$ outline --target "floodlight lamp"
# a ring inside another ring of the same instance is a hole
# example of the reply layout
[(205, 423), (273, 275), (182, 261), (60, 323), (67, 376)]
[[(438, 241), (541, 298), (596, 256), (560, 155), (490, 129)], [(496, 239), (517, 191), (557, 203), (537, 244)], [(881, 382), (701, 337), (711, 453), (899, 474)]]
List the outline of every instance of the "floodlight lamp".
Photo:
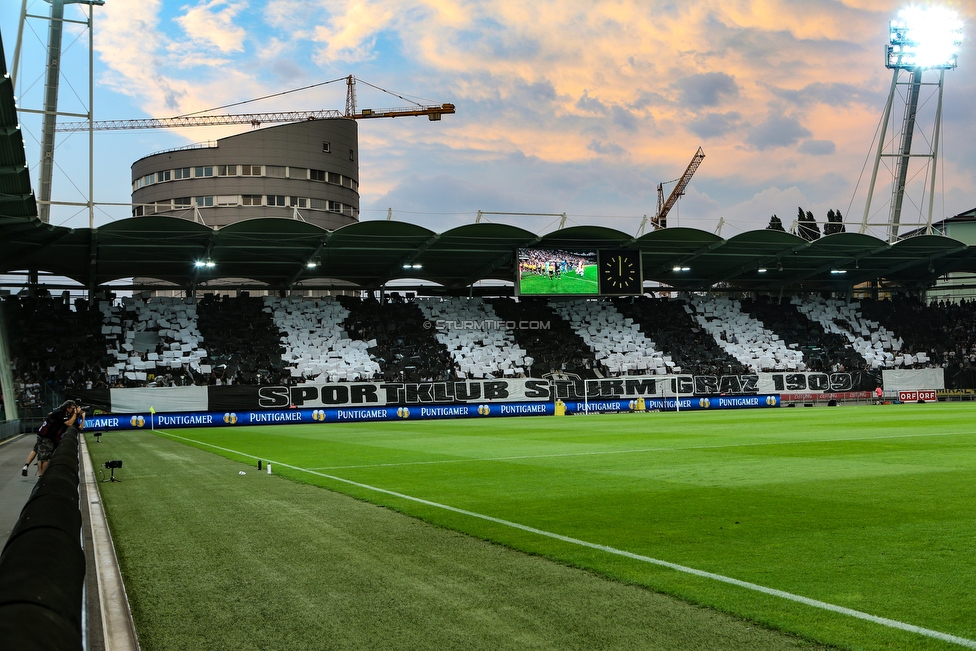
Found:
[(208, 260), (205, 264), (205, 265), (207, 268), (211, 268), (215, 267), (215, 262)]
[(318, 263), (314, 261), (309, 261), (306, 266), (309, 268), (316, 268), (318, 265)]
[(422, 268), (422, 264), (416, 263), (415, 262), (412, 266), (413, 269), (420, 269)]
[(766, 273), (768, 269), (764, 268), (760, 268), (756, 270), (759, 273)]
[(194, 265), (196, 267), (201, 267), (205, 266), (205, 262), (203, 261), (196, 261)]
[(889, 43), (886, 49), (886, 66), (890, 69), (954, 69), (957, 64), (958, 52), (962, 42), (962, 29), (963, 23), (956, 12), (942, 7), (909, 7), (900, 11), (896, 20), (889, 22)]
[(847, 272), (846, 270), (842, 269), (832, 269), (830, 273), (833, 274), (846, 274)]

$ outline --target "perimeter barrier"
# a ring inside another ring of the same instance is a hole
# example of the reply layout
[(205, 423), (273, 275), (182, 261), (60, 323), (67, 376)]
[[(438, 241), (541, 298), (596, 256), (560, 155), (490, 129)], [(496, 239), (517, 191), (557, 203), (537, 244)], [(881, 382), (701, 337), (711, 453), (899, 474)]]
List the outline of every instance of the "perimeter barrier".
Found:
[[(479, 418), (526, 416), (551, 416), (555, 414), (555, 404), (551, 402), (500, 402), (496, 403), (405, 406), (354, 407), (213, 412), (205, 411), (155, 413), (148, 410), (139, 414), (97, 415), (86, 419), (86, 432), (107, 431), (273, 425), (302, 424), (323, 424), (345, 422)], [(676, 402), (674, 398), (646, 399), (644, 411), (711, 410), (779, 407), (781, 403), (778, 394), (762, 395), (682, 398)], [(566, 414), (618, 412), (633, 412), (639, 410), (635, 400), (565, 401)]]
[(81, 651), (83, 647), (82, 626), (82, 607), (86, 560), (81, 544), (82, 517), (79, 504), (79, 443), (77, 430), (72, 427), (63, 436), (44, 475), (38, 480), (0, 556), (0, 648), (22, 651)]

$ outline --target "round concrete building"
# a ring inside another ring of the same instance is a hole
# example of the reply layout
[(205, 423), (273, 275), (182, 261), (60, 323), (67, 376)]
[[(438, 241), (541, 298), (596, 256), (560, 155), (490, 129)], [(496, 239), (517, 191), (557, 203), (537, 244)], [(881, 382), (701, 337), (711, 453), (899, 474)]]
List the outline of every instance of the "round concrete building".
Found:
[(246, 219), (268, 217), (300, 219), (331, 230), (359, 220), (358, 123), (351, 119), (325, 119), (292, 123), (259, 129), (221, 139), (209, 145), (199, 145), (156, 153), (136, 161), (132, 166), (132, 199), (134, 216), (162, 214), (200, 221), (210, 227), (221, 227)]

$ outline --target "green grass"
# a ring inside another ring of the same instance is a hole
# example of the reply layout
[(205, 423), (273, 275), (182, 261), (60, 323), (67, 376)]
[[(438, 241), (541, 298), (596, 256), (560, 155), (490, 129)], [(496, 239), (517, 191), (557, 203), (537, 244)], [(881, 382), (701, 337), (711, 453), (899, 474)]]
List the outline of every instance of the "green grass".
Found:
[(524, 295), (577, 294), (598, 294), (597, 265), (585, 265), (583, 278), (578, 276), (571, 270), (557, 278), (551, 280), (546, 276), (527, 274), (519, 280), (519, 292)]
[[(959, 646), (834, 613), (330, 479), (341, 478), (590, 542), (723, 575), (965, 638), (976, 639), (973, 544), (976, 539), (976, 409), (956, 404), (543, 418), (377, 423), (171, 431), (173, 438), (211, 451), (215, 445), (276, 463), (276, 473), (362, 498), (473, 536), (620, 580), (596, 583), (628, 592), (628, 584), (645, 586), (823, 643), (854, 649), (951, 649)], [(309, 487), (260, 475), (237, 476), (238, 465), (144, 433), (118, 434), (91, 450), (100, 458), (126, 458), (127, 483), (102, 486), (130, 595), (137, 604), (137, 627), (162, 635), (151, 623), (157, 611), (164, 622), (182, 621), (161, 604), (168, 598), (153, 563), (162, 558), (204, 567), (222, 558), (228, 563), (199, 581), (220, 586), (189, 604), (240, 592), (235, 580), (219, 578), (239, 565), (245, 577), (273, 575), (297, 560), (275, 557), (255, 572), (250, 530), (273, 530), (282, 550), (326, 534), (307, 530), (306, 520), (342, 527), (341, 544), (324, 543), (335, 554), (354, 554), (357, 541), (400, 539), (357, 567), (398, 565), (384, 555), (414, 548), (414, 537), (385, 530), (410, 526), (424, 532), (440, 530)], [(642, 615), (608, 627), (632, 638), (603, 638), (582, 629), (559, 639), (539, 632), (542, 648), (619, 648), (658, 648), (640, 640)], [(435, 593), (444, 582), (459, 588), (468, 578), (444, 579), (441, 554), (429, 554), (415, 566), (431, 565), (422, 582)], [(763, 630), (750, 647), (736, 643), (692, 643), (689, 648), (779, 648), (793, 638), (766, 639)], [(698, 631), (712, 629), (696, 620), (705, 611), (693, 610), (669, 619)], [(452, 631), (435, 603), (421, 619), (438, 631)], [(518, 633), (508, 630), (480, 648), (520, 647)], [(500, 548), (441, 531), (457, 544), (506, 555)], [(316, 559), (304, 570), (319, 574), (334, 573), (333, 558)], [(283, 597), (264, 584), (259, 602), (275, 609)], [(572, 621), (590, 611), (559, 595)], [(503, 585), (512, 578), (484, 561), (476, 563)], [(594, 581), (591, 575), (546, 563), (544, 567)], [(330, 648), (370, 648), (370, 643), (350, 642)], [(224, 451), (225, 456), (252, 464), (252, 458)], [(205, 555), (209, 540), (224, 552)], [(368, 528), (359, 518), (381, 518)], [(164, 554), (152, 541), (165, 537)], [(154, 648), (185, 648), (171, 642)], [(681, 648), (669, 640), (659, 648)], [(511, 589), (519, 590), (518, 570)]]

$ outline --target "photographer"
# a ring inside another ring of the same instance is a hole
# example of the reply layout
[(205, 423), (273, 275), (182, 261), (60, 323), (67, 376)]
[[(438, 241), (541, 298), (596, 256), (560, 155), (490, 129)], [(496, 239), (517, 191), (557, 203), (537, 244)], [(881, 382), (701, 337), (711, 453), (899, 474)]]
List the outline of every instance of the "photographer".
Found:
[(37, 434), (37, 442), (35, 448), (37, 452), (38, 466), (38, 477), (42, 476), (48, 465), (55, 449), (59, 443), (65, 431), (70, 427), (82, 428), (84, 421), (85, 413), (82, 407), (71, 400), (67, 400), (56, 410), (49, 414)]

